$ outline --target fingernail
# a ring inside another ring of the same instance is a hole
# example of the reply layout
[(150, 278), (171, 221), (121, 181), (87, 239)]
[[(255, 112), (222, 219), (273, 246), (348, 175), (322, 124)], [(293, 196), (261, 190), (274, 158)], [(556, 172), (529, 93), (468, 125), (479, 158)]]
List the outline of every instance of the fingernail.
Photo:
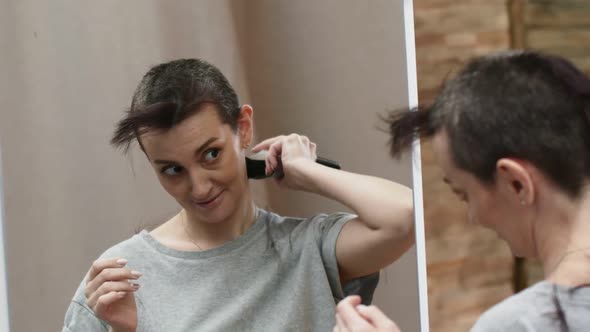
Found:
[(362, 311), (362, 310), (366, 310), (367, 306), (362, 304), (361, 304), (357, 306), (356, 305), (356, 309)]
[(125, 259), (119, 259), (115, 262), (122, 265), (123, 265), (128, 263), (129, 262)]
[(120, 297), (124, 297), (126, 293), (124, 292), (119, 292), (116, 294)]
[(132, 287), (136, 289), (140, 288), (140, 285), (136, 283), (131, 283)]
[(142, 276), (142, 273), (138, 271), (133, 270), (132, 272), (131, 270), (131, 274), (134, 276), (138, 277)]

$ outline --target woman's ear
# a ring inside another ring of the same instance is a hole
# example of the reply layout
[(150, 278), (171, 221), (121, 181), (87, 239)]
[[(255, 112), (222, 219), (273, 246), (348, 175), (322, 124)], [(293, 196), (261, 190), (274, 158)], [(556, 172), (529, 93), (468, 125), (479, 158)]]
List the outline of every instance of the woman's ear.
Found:
[(531, 174), (524, 163), (518, 160), (510, 158), (501, 158), (496, 165), (496, 182), (507, 195), (509, 199), (514, 200), (516, 204), (525, 205), (532, 204), (535, 198), (535, 185)]
[(237, 127), (238, 133), (240, 140), (240, 145), (242, 149), (246, 149), (251, 143), (253, 138), (253, 108), (247, 104), (243, 104), (240, 109), (240, 114), (237, 123)]

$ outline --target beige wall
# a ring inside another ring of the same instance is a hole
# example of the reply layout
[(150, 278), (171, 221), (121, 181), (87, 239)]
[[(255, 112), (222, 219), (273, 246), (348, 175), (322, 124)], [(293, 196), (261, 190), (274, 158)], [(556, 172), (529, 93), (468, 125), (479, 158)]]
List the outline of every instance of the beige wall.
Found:
[[(346, 170), (381, 176), (411, 186), (411, 172), (409, 159), (396, 163), (389, 158), (386, 149), (387, 135), (375, 129), (380, 123), (377, 115), (390, 108), (408, 105), (403, 20), (402, 1), (383, 0), (367, 2), (330, 0), (314, 1), (285, 1), (267, 0), (252, 2), (235, 16), (239, 18), (242, 49), (245, 53), (246, 74), (254, 107), (258, 133), (263, 137), (292, 132), (303, 133), (317, 142), (320, 155), (340, 161)], [(418, 331), (418, 312), (416, 258), (413, 248), (401, 261), (388, 269), (383, 275), (375, 301), (406, 331)], [(269, 183), (268, 190), (271, 207), (281, 213), (291, 215), (310, 215), (317, 212), (343, 210), (344, 206), (315, 195), (284, 191)]]
[[(407, 104), (401, 2), (381, 0), (368, 3), (355, 1), (224, 1), (172, 2), (140, 0), (130, 1), (53, 1), (50, 5), (42, 1), (22, 0), (2, 3), (0, 9), (0, 48), (2, 52), (0, 88), (0, 137), (3, 152), (6, 196), (6, 224), (9, 297), (13, 331), (59, 330), (67, 304), (91, 261), (109, 246), (130, 236), (136, 229), (151, 226), (163, 220), (178, 208), (159, 186), (142, 156), (135, 152), (129, 160), (107, 145), (114, 124), (121, 116), (140, 77), (150, 65), (180, 57), (202, 57), (220, 67), (234, 85), (243, 101), (254, 104), (257, 136), (264, 137), (280, 133), (301, 132), (317, 141), (322, 155), (340, 160), (346, 169), (391, 178), (410, 185), (409, 161), (396, 164), (388, 158), (385, 150), (386, 136), (375, 130), (377, 111)], [(416, 266), (412, 252), (384, 275), (377, 300), (409, 331), (417, 330)], [(307, 215), (319, 211), (342, 210), (341, 206), (315, 196), (278, 191), (275, 187), (257, 183), (256, 196), (259, 203), (266, 205), (266, 190), (274, 198), (268, 202), (273, 210), (294, 215)]]

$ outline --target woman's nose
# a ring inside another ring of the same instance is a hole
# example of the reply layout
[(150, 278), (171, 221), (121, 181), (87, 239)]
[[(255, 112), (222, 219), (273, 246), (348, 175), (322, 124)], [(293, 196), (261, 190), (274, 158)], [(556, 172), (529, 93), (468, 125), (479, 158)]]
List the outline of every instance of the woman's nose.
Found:
[(192, 198), (197, 202), (205, 201), (209, 199), (212, 193), (211, 191), (212, 187), (212, 183), (209, 177), (205, 172), (199, 171), (195, 171), (190, 173), (190, 190)]

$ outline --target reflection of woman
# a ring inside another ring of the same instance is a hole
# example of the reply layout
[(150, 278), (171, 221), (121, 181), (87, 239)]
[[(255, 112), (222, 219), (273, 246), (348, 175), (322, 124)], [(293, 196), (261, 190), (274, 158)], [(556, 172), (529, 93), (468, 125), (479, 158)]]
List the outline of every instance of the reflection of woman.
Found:
[[(544, 280), (494, 306), (479, 319), (471, 331), (588, 331), (590, 327), (590, 176), (590, 80), (571, 64), (562, 58), (529, 52), (516, 52), (491, 55), (473, 60), (452, 80), (447, 83), (433, 105), (418, 112), (394, 113), (390, 119), (392, 138), (392, 153), (396, 155), (410, 144), (415, 133), (433, 138), (433, 147), (437, 161), (445, 175), (445, 180), (459, 197), (468, 204), (470, 222), (476, 223), (493, 230), (506, 241), (516, 256), (538, 258), (542, 263), (545, 276)], [(393, 323), (374, 307), (357, 306), (358, 298), (350, 297), (339, 303), (337, 331), (397, 331)]]
[(343, 297), (342, 284), (374, 273), (395, 260), (413, 243), (411, 191), (403, 186), (382, 179), (331, 169), (315, 163), (316, 145), (303, 136), (295, 135), (274, 137), (255, 146), (253, 151), (268, 150), (267, 171), (272, 172), (282, 165), (284, 176), (278, 183), (283, 187), (319, 194), (343, 203), (352, 209), (357, 215), (341, 213), (315, 216), (309, 219), (286, 218), (257, 208), (253, 202), (246, 175), (245, 152), (252, 139), (252, 108), (247, 105), (240, 107), (235, 92), (218, 69), (201, 60), (177, 60), (154, 67), (144, 77), (135, 93), (130, 111), (119, 124), (112, 143), (127, 148), (136, 139), (156, 173), (161, 185), (182, 207), (181, 212), (151, 232), (144, 231), (109, 249), (94, 263), (75, 295), (65, 318), (65, 331), (106, 331), (109, 327), (116, 331), (308, 331), (330, 330), (334, 323), (335, 300)]

